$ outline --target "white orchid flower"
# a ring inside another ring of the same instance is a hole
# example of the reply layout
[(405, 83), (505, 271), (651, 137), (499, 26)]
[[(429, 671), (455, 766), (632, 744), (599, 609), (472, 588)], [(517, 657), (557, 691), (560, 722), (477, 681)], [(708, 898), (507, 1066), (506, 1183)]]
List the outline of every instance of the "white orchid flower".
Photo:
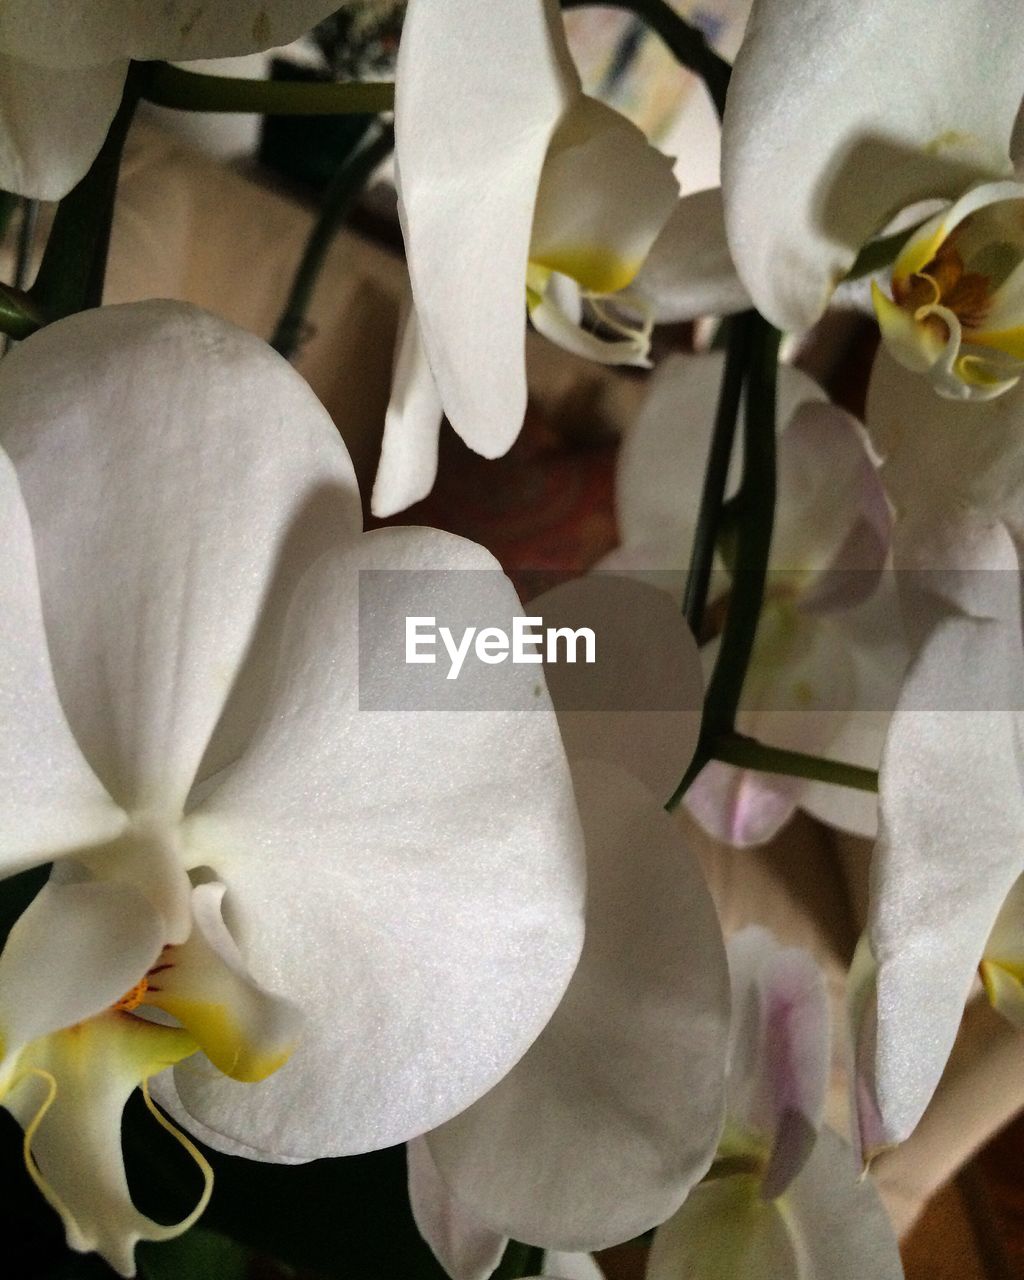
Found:
[(391, 611), (424, 612), (408, 593), (426, 581), (437, 608), (457, 625), (460, 583), (497, 624), (521, 610), (512, 587), (479, 546), (429, 529), (394, 529), (363, 535), (355, 476), (335, 426), (300, 377), (258, 339), (186, 305), (156, 302), (87, 312), (46, 329), (18, 347), (0, 366), (0, 494), (5, 551), (0, 579), (0, 872), (54, 862), (49, 882), (15, 926), (0, 957), (0, 1098), (24, 1126), (28, 1168), (64, 1220), (71, 1247), (96, 1250), (130, 1276), (134, 1242), (173, 1234), (137, 1213), (130, 1199), (119, 1147), (121, 1109), (132, 1088), (179, 1061), (175, 1074), (155, 1081), (155, 1094), (191, 1131), (224, 1151), (287, 1163), (393, 1145), (445, 1121), (492, 1087), (535, 1039), (561, 998), (581, 950), (584, 866), (572, 783), (555, 716), (536, 667), (506, 668), (508, 704), (455, 714), (421, 708), (363, 709), (361, 697), (388, 692), (399, 672), (378, 646), (360, 653), (359, 585), (369, 570), (386, 571)]
[(858, 1045), (857, 1111), (860, 1143), (866, 1159), (912, 1133), (937, 1086), (979, 973), (994, 1005), (1019, 1023), (1020, 878), (1024, 871), (1024, 812), (1020, 757), (1024, 645), (1021, 629), (1020, 549), (1024, 532), (1024, 389), (1019, 385), (997, 400), (963, 406), (931, 395), (926, 385), (884, 354), (875, 364), (866, 418), (884, 458), (882, 474), (897, 511), (894, 539), (896, 576), (914, 656), (890, 726), (880, 775), (880, 830), (874, 858), (868, 944), (854, 986), (852, 1009)]
[(527, 401), (524, 310), (549, 339), (588, 358), (613, 363), (646, 364), (650, 321), (632, 318), (616, 303), (637, 275), (678, 198), (671, 160), (651, 146), (640, 131), (616, 111), (583, 94), (555, 0), (504, 0), (499, 6), (471, 0), (410, 0), (400, 47), (396, 91), (396, 154), (400, 208), (414, 303), (401, 343), (373, 504), (376, 515), (390, 515), (426, 495), (433, 483), (442, 409), (463, 441), (487, 458), (505, 454), (521, 429)]
[(233, 0), (229, 3), (203, 4), (185, 0), (141, 0), (126, 6), (118, 0), (4, 0), (0, 5), (0, 189), (44, 200), (61, 199), (80, 180), (99, 151), (119, 105), (130, 60), (192, 60), (243, 55), (285, 44), (304, 33), (339, 7), (330, 0)]
[(758, 309), (781, 329), (805, 330), (818, 319), (864, 244), (922, 201), (947, 205), (906, 248), (895, 269), (895, 301), (875, 292), (885, 338), (911, 367), (929, 372), (940, 391), (961, 398), (992, 396), (1019, 376), (1024, 303), (1011, 273), (1019, 257), (1020, 231), (1008, 236), (1009, 211), (993, 212), (992, 202), (1015, 198), (997, 181), (1012, 176), (1011, 139), (1024, 88), (1024, 55), (1019, 38), (1019, 12), (1012, 0), (951, 0), (938, 21), (929, 0), (881, 0), (865, 12), (840, 0), (794, 5), (787, 0), (756, 0), (731, 79), (723, 128), (722, 179), (728, 239), (738, 272)]
[[(483, 1280), (497, 1266), (509, 1237), (555, 1252), (586, 1252), (630, 1239), (669, 1217), (708, 1169), (721, 1133), (729, 1014), (727, 969), (720, 928), (702, 873), (676, 822), (662, 807), (688, 763), (699, 732), (701, 672), (695, 644), (671, 599), (648, 585), (606, 576), (581, 579), (540, 597), (530, 608), (567, 626), (592, 618), (613, 655), (597, 677), (601, 696), (586, 675), (562, 666), (560, 683), (551, 687), (573, 765), (587, 845), (588, 889), (586, 936), (582, 957), (561, 1005), (535, 1044), (497, 1087), (460, 1115), (409, 1145), (410, 1197), (421, 1232), (453, 1280)], [(621, 691), (620, 711), (604, 695)]]
[[(777, 507), (766, 599), (740, 709), (738, 729), (772, 745), (877, 768), (889, 708), (895, 700), (903, 657), (901, 638), (893, 627), (892, 582), (884, 571), (889, 541), (889, 513), (860, 424), (828, 401), (814, 381), (790, 366), (779, 367), (779, 454)], [(647, 575), (680, 598), (688, 563), (724, 357), (717, 353), (694, 357), (672, 356), (658, 369), (640, 417), (622, 441), (615, 498), (622, 545), (600, 567)], [(841, 829), (873, 835), (876, 818), (875, 796), (804, 780), (761, 773), (714, 761), (707, 765), (686, 795), (689, 809), (713, 836), (743, 848), (769, 841), (800, 806)], [(720, 555), (717, 585), (724, 585), (726, 557)], [(738, 482), (739, 457), (734, 462), (732, 492)], [(716, 646), (705, 651), (713, 661)]]
[(734, 1009), (729, 1072), (729, 1113), (724, 1139), (710, 1177), (694, 1190), (677, 1214), (656, 1232), (649, 1256), (647, 1280), (864, 1280), (898, 1280), (903, 1276), (897, 1244), (884, 1207), (870, 1180), (860, 1180), (851, 1148), (821, 1122), (830, 1061), (828, 1007), (823, 975), (806, 951), (780, 946), (766, 930), (752, 926), (732, 937), (728, 947)]

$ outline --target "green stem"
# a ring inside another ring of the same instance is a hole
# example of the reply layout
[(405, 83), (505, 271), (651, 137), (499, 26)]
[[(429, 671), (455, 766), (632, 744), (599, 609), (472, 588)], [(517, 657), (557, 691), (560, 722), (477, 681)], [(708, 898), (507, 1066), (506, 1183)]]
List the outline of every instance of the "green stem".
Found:
[(711, 744), (711, 758), (745, 769), (819, 781), (862, 791), (876, 792), (878, 788), (878, 775), (876, 771), (846, 763), (806, 754), (772, 747), (740, 734), (732, 733), (722, 735)]
[(49, 237), (36, 281), (29, 293), (33, 303), (49, 322), (101, 304), (117, 185), (123, 146), (148, 74), (146, 64), (133, 64), (129, 69), (120, 106), (101, 149), (86, 175), (59, 205)]
[(492, 1280), (519, 1280), (523, 1277), (536, 1276), (540, 1274), (543, 1265), (544, 1249), (528, 1245), (510, 1239), (500, 1263), (492, 1276)]
[(249, 113), (280, 116), (323, 116), (353, 114), (378, 114), (394, 110), (394, 84), (389, 82), (305, 82), (237, 79), (188, 71), (164, 63), (152, 64), (152, 73), (143, 95), (147, 100), (161, 106), (182, 110), (212, 112)]
[(751, 321), (752, 330), (745, 403), (743, 468), (741, 485), (732, 509), (737, 517), (733, 583), (716, 663), (705, 698), (701, 736), (693, 760), (666, 807), (671, 810), (677, 807), (689, 786), (714, 754), (714, 745), (723, 735), (732, 734), (745, 678), (750, 662), (765, 592), (774, 518), (776, 487), (776, 387), (780, 333), (757, 314)]
[(754, 313), (749, 311), (728, 320), (727, 350), (701, 498), (694, 535), (683, 605), (683, 611), (694, 636), (701, 636), (717, 542), (725, 499), (725, 492), (733, 449), (743, 384), (750, 352)]
[(308, 239), (287, 301), (271, 340), (271, 345), (281, 354), (290, 360), (299, 345), (311, 297), (330, 247), (359, 194), (374, 171), (394, 147), (394, 128), (389, 124), (381, 126), (378, 136), (364, 145), (342, 165), (325, 194), (323, 206)]
[(737, 502), (738, 513), (733, 586), (717, 659), (705, 702), (704, 730), (713, 742), (719, 735), (733, 729), (746, 673), (750, 662), (765, 591), (774, 520), (776, 489), (776, 387), (780, 333), (758, 315), (753, 322), (751, 354), (745, 401), (743, 474)]
[(46, 317), (34, 302), (30, 295), (19, 289), (0, 283), (0, 332), (16, 340), (22, 340), (38, 330), (46, 323)]
[(586, 7), (612, 7), (633, 13), (661, 38), (680, 64), (688, 68), (703, 79), (720, 119), (724, 114), (728, 86), (731, 73), (731, 65), (709, 46), (702, 32), (688, 22), (664, 0), (562, 0), (562, 8), (567, 9)]

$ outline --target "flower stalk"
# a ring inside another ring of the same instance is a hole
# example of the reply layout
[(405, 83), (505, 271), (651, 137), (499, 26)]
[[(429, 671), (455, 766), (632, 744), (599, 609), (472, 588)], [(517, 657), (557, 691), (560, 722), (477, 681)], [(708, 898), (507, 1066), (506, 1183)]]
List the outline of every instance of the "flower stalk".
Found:
[(224, 113), (249, 113), (283, 116), (322, 116), (356, 114), (377, 114), (393, 110), (395, 85), (390, 82), (302, 82), (238, 79), (189, 71), (164, 63), (154, 64), (143, 97), (156, 105), (179, 110)]
[(701, 77), (705, 84), (720, 120), (724, 114), (727, 91), (731, 73), (731, 65), (712, 49), (702, 32), (679, 14), (664, 0), (562, 0), (562, 9), (585, 7), (615, 7), (633, 13), (661, 38), (679, 63)]

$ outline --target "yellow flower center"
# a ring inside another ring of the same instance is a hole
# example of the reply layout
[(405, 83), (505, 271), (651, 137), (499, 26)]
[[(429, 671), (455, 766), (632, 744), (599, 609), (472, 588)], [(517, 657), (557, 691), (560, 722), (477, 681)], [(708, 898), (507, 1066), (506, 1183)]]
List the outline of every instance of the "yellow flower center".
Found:
[(133, 1012), (142, 1002), (149, 988), (148, 978), (144, 976), (112, 1006), (115, 1011), (126, 1012)]

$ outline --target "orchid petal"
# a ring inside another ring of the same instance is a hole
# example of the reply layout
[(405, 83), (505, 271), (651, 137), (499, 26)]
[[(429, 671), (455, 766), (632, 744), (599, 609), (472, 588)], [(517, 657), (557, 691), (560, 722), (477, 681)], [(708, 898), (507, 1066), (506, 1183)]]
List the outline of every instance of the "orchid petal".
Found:
[[(881, 822), (873, 872), (870, 932), (872, 950), (878, 966), (877, 1031), (873, 1084), (886, 1139), (899, 1142), (912, 1131), (932, 1094), (948, 1057), (985, 944), (1000, 908), (1024, 867), (1024, 803), (1020, 784), (1021, 716), (1014, 709), (1022, 681), (1019, 595), (1013, 594), (1002, 616), (969, 616), (940, 600), (933, 606), (939, 615), (911, 666), (888, 733), (880, 784)], [(986, 613), (992, 608), (989, 579), (1017, 581), (1017, 558), (1005, 532), (991, 531), (988, 563), (993, 572), (975, 569), (948, 575), (962, 607), (974, 591)]]
[(748, 293), (737, 275), (726, 239), (721, 189), (714, 188), (681, 198), (663, 227), (634, 283), (633, 290), (648, 303), (658, 323), (678, 323), (706, 315), (727, 316), (751, 306)]
[(964, 404), (937, 397), (925, 381), (910, 374), (882, 349), (875, 361), (869, 386), (866, 425), (883, 460), (883, 481), (899, 515), (934, 513), (970, 506), (995, 515), (1019, 516), (1017, 499), (1024, 486), (1024, 452), (1020, 448), (1021, 424), (1024, 420), (1024, 386), (1013, 389), (996, 400)]
[[(176, 1085), (186, 1108), (222, 1136), (218, 1146), (244, 1145), (285, 1160), (342, 1154), (401, 1142), (448, 1118), (484, 1092), (519, 1058), (551, 1015), (575, 965), (582, 937), (583, 853), (570, 780), (554, 715), (535, 666), (505, 665), (497, 694), (479, 710), (431, 710), (414, 701), (403, 680), (424, 668), (405, 665), (400, 624), (426, 603), (460, 635), (469, 616), (510, 627), (522, 607), (492, 557), (471, 543), (433, 530), (389, 529), (362, 537), (347, 552), (326, 554), (308, 571), (294, 600), (266, 715), (242, 758), (224, 774), (186, 823), (195, 864), (212, 866), (229, 889), (239, 946), (255, 981), (300, 1004), (308, 1023), (290, 1061), (264, 1083), (243, 1086), (179, 1071)], [(373, 615), (394, 620), (395, 635), (365, 640)], [(372, 611), (358, 608), (359, 591), (371, 591)], [(471, 1045), (453, 1060), (449, 1049), (455, 1041)]]
[(442, 406), (422, 342), (415, 308), (410, 306), (404, 318), (398, 342), (391, 394), (386, 414), (381, 452), (371, 503), (373, 514), (379, 518), (386, 518), (412, 505), (430, 493), (437, 473), (439, 435), (442, 421)]
[(803, 794), (803, 780), (744, 769), (713, 760), (703, 768), (686, 793), (685, 806), (705, 831), (716, 839), (737, 849), (753, 848), (769, 843), (794, 815)]
[(981, 13), (974, 0), (951, 0), (938, 16), (930, 0), (879, 0), (867, 13), (840, 0), (821, 0), (795, 7), (787, 0), (757, 0), (733, 71), (723, 129), (723, 183), (729, 239), (738, 271), (759, 310), (781, 328), (806, 329), (820, 317), (836, 284), (846, 274), (863, 244), (903, 208), (921, 199), (958, 196), (969, 184), (1005, 174), (1009, 168), (1008, 149), (1024, 83), (1024, 52), (1016, 38), (1017, 15), (1013, 4), (991, 4)]
[(412, 0), (405, 19), (397, 69), (396, 128), (400, 207), (414, 297), (425, 346), (444, 408), (456, 431), (470, 447), (490, 458), (505, 453), (519, 432), (526, 408), (524, 308), (526, 277), (535, 202), (549, 142), (561, 118), (580, 93), (555, 0), (508, 0), (498, 8), (471, 0)]
[(595, 664), (550, 662), (545, 671), (569, 760), (592, 759), (615, 764), (638, 777), (662, 803), (670, 797), (689, 764), (697, 745), (702, 710), (703, 678), (697, 645), (677, 606), (666, 593), (644, 583), (608, 574), (593, 574), (556, 587), (529, 603), (530, 613), (543, 619), (544, 627), (590, 628), (595, 636)]
[(158, 4), (135, 4), (127, 6), (117, 0), (5, 0), (0, 13), (0, 48), (24, 59), (55, 68), (85, 67), (119, 59), (184, 61), (241, 55), (286, 44), (309, 30), (337, 7), (328, 0), (221, 0), (214, 6), (187, 0), (163, 0)]
[(752, 1176), (731, 1176), (698, 1185), (680, 1210), (655, 1233), (648, 1261), (646, 1280), (739, 1280), (803, 1280), (798, 1254), (778, 1206), (760, 1198), (758, 1180)]
[(514, 1238), (564, 1251), (592, 1250), (634, 1237), (671, 1214), (710, 1165), (721, 1129), (728, 1012), (727, 977), (719, 927), (704, 881), (674, 822), (636, 780), (613, 767), (588, 763), (577, 767), (577, 788), (587, 841), (589, 884), (586, 939), (580, 963), (560, 1007), (522, 1061), (486, 1097), (426, 1138), (439, 1171), (460, 1202), (495, 1228)]
[[(334, 533), (358, 529), (362, 517), (353, 472), (335, 427), (300, 377), (258, 339), (188, 305), (149, 302), (87, 312), (50, 326), (17, 347), (0, 369), (0, 434), (15, 466), (32, 525), (49, 643), (60, 697), (83, 753), (113, 796), (125, 805), (173, 814), (180, 811), (254, 633), (275, 573), (295, 570), (295, 552)], [(287, 596), (287, 576), (275, 596)]]
[(605, 1280), (604, 1273), (589, 1253), (570, 1253), (555, 1251), (547, 1251), (545, 1255), (542, 1275), (560, 1280)]
[(829, 1009), (824, 975), (807, 951), (781, 946), (768, 931), (752, 925), (734, 936), (727, 945), (734, 1010), (729, 1072), (729, 1114), (754, 1134), (767, 1138), (772, 1151), (762, 1181), (762, 1195), (769, 1200), (783, 1194), (809, 1159), (820, 1129), (830, 1069)]
[(824, 1127), (802, 1172), (789, 1187), (784, 1200), (790, 1231), (799, 1242), (799, 1253), (805, 1267), (795, 1274), (802, 1280), (902, 1280), (903, 1274), (898, 1245), (886, 1210), (871, 1178), (861, 1178), (849, 1146), (831, 1130)]
[(217, 1069), (233, 1079), (248, 1082), (260, 1081), (280, 1068), (293, 1051), (300, 1035), (302, 1019), (297, 1007), (261, 988), (249, 975), (221, 912), (225, 886), (206, 882), (192, 891), (193, 930), (186, 943), (166, 949), (159, 964), (150, 972), (142, 1003), (164, 1010), (186, 1028)]
[[(83, 1021), (110, 1008), (139, 982), (160, 951), (162, 940), (159, 916), (139, 893), (123, 886), (95, 883), (56, 885), (50, 882), (39, 892), (11, 930), (0, 958), (0, 1063), (15, 1068), (18, 1053), (28, 1042)], [(0, 1096), (10, 1082), (9, 1070), (0, 1069)]]
[[(84, 175), (101, 146), (120, 102), (128, 63), (127, 59), (113, 60), (102, 65), (54, 70), (7, 54), (0, 51), (0, 189), (40, 200), (57, 200), (67, 194)], [(0, 24), (6, 12), (6, 5), (0, 14)]]
[[(672, 356), (663, 361), (651, 381), (650, 390), (632, 430), (624, 437), (617, 476), (616, 504), (622, 543), (628, 547), (640, 543), (672, 551), (669, 562), (648, 565), (652, 569), (671, 569), (688, 561), (724, 363), (722, 352), (698, 356)], [(788, 366), (780, 367), (777, 420), (783, 430), (801, 405), (825, 401), (825, 394), (808, 376)], [(734, 493), (739, 481), (741, 455), (733, 459), (728, 494)]]
[(499, 1264), (507, 1244), (507, 1237), (491, 1230), (455, 1199), (438, 1172), (426, 1140), (419, 1137), (406, 1144), (410, 1203), (416, 1226), (451, 1280), (487, 1280)]
[(0, 525), (4, 530), (4, 552), (0, 573), (0, 648), (5, 656), (0, 676), (0, 874), (8, 875), (66, 852), (115, 837), (126, 824), (126, 816), (111, 800), (88, 767), (71, 733), (57, 694), (47, 650), (31, 531), (12, 465), (0, 450)]
[(597, 100), (581, 95), (561, 120), (551, 140), (538, 188), (530, 246), (530, 263), (572, 278), (585, 290), (602, 295), (618, 292), (632, 283), (678, 200), (678, 186), (672, 174), (672, 161), (649, 144), (642, 132), (622, 115)]
[(201, 1168), (205, 1187), (193, 1211), (180, 1223), (164, 1227), (138, 1212), (131, 1200), (121, 1152), (121, 1115), (129, 1096), (139, 1084), (195, 1051), (194, 1041), (181, 1029), (151, 1024), (126, 1013), (112, 1012), (33, 1042), (22, 1056), (15, 1085), (3, 1102), (25, 1131), (26, 1160), (36, 1185), (63, 1220), (70, 1249), (99, 1252), (122, 1277), (135, 1276), (134, 1247), (138, 1240), (168, 1241), (188, 1229), (205, 1208), (212, 1186), (212, 1171), (192, 1143), (155, 1112), (158, 1122), (173, 1133)]

